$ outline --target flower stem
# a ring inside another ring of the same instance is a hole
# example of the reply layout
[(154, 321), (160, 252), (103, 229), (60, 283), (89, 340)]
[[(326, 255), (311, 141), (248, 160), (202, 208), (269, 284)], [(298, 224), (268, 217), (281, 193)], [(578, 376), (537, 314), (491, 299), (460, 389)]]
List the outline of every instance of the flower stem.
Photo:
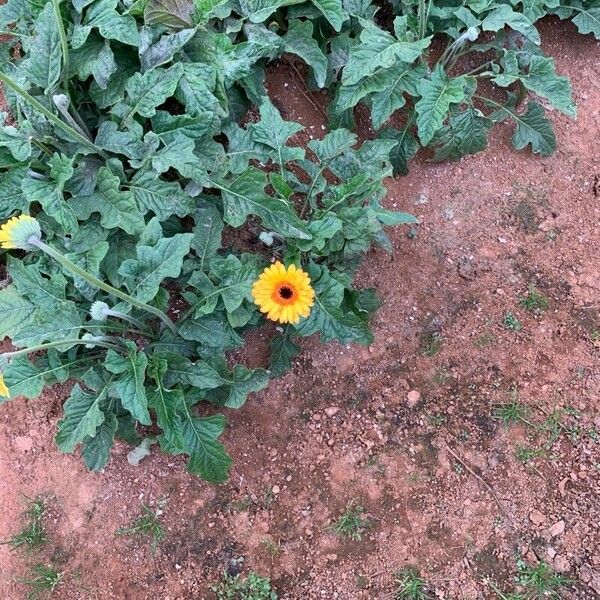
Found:
[(0, 72), (0, 82), (4, 83), (7, 87), (11, 89), (44, 116), (57, 127), (61, 129), (82, 144), (86, 146), (107, 160), (108, 155), (101, 149), (83, 135), (60, 119), (22, 88), (5, 73)]
[(53, 258), (68, 270), (82, 278), (92, 285), (107, 292), (136, 307), (152, 314), (161, 320), (169, 329), (172, 333), (176, 334), (177, 332), (175, 325), (164, 312), (158, 309), (136, 299), (131, 296), (93, 276), (65, 257), (58, 251), (43, 242), (37, 237), (33, 236), (29, 241), (31, 245), (35, 246)]
[(427, 7), (425, 0), (419, 0), (418, 16), (419, 18), (419, 29), (418, 33), (419, 39), (425, 38), (428, 21), (429, 17), (429, 13), (431, 8), (431, 0), (427, 1)]
[(66, 345), (80, 344), (87, 345), (94, 345), (117, 350), (122, 349), (113, 344), (97, 338), (93, 338), (85, 339), (77, 338), (75, 339), (67, 339), (38, 345), (14, 351), (3, 353), (0, 356), (3, 358), (10, 358), (34, 352), (58, 347)]
[(118, 311), (114, 311), (110, 309), (106, 314), (115, 318), (123, 320), (137, 327), (141, 332), (145, 332), (144, 335), (148, 336), (152, 333), (147, 326), (143, 323), (137, 319), (127, 314)]

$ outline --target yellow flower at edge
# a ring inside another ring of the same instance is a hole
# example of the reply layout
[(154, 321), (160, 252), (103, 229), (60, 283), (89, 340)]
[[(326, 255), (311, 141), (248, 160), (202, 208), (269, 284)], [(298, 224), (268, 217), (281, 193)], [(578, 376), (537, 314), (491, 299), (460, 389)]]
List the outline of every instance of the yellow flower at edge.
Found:
[(21, 216), (11, 218), (0, 227), (0, 247), (4, 249), (20, 249), (29, 250), (34, 247), (28, 242), (32, 237), (41, 238), (41, 230), (38, 221), (34, 218), (28, 215), (19, 215)]
[(279, 322), (297, 324), (301, 318), (309, 316), (311, 308), (314, 303), (315, 294), (309, 277), (302, 269), (293, 264), (286, 268), (281, 262), (277, 262), (263, 270), (257, 281), (253, 284), (252, 295), (261, 312), (265, 313), (268, 319)]
[(4, 380), (4, 377), (2, 373), (0, 373), (0, 396), (3, 397), (10, 398), (11, 396), (10, 391), (6, 384)]

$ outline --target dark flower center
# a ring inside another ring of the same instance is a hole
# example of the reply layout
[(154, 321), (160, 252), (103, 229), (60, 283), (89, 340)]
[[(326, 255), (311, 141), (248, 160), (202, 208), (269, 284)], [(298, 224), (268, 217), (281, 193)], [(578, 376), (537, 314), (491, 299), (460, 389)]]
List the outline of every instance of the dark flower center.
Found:
[(281, 286), (279, 290), (279, 294), (281, 298), (287, 300), (292, 298), (294, 293), (292, 289), (290, 287), (286, 286)]

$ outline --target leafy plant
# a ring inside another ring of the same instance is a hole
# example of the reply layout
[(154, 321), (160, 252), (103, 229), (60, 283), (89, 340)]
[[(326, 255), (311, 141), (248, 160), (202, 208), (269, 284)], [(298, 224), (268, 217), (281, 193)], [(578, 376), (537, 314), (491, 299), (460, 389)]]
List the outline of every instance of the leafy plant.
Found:
[(344, 512), (335, 522), (330, 525), (328, 529), (332, 532), (338, 535), (349, 538), (353, 541), (360, 541), (364, 533), (371, 525), (371, 520), (364, 516), (365, 509), (352, 500), (347, 506)]
[(434, 357), (441, 351), (442, 347), (443, 340), (442, 335), (438, 332), (431, 333), (426, 333), (421, 336), (420, 352), (423, 356), (430, 357)]
[(22, 583), (30, 587), (31, 589), (27, 596), (28, 600), (34, 600), (43, 596), (47, 598), (53, 593), (63, 578), (65, 573), (59, 571), (52, 566), (48, 566), (40, 563), (35, 565), (30, 576), (19, 580)]
[(529, 463), (537, 458), (545, 456), (545, 450), (542, 448), (530, 447), (522, 444), (518, 444), (515, 448), (515, 455), (517, 459), (521, 462), (525, 464)]
[(159, 509), (155, 511), (145, 505), (142, 505), (142, 514), (134, 520), (130, 527), (119, 528), (116, 532), (116, 536), (141, 536), (150, 538), (151, 542), (151, 547), (152, 553), (155, 553), (159, 545), (166, 535), (164, 528), (159, 519), (159, 517), (162, 511)]
[[(10, 112), (0, 122), (0, 219), (30, 214), (36, 221), (18, 220), (2, 231), (2, 246), (15, 251), (5, 260), (10, 284), (0, 292), (1, 335), (10, 337), (16, 350), (2, 356), (1, 396), (35, 398), (52, 383), (75, 380), (55, 441), (64, 453), (79, 449), (91, 470), (106, 466), (115, 436), (136, 444), (150, 426), (158, 426), (162, 451), (189, 456), (188, 470), (214, 483), (227, 479), (231, 460), (219, 440), (227, 422), (215, 409), (241, 408), (248, 396), (288, 369), (300, 350), (296, 338), (319, 334), (322, 341), (371, 343), (368, 320), (379, 304), (372, 290), (355, 290), (352, 279), (362, 258), (374, 243), (392, 251), (383, 227), (417, 222), (410, 214), (383, 209), (386, 176), (406, 172), (408, 161), (422, 145), (433, 149), (437, 161), (484, 149), (490, 127), (507, 118), (516, 123), (513, 145), (546, 155), (556, 146), (553, 131), (536, 97), (571, 116), (575, 114), (568, 81), (555, 73), (553, 60), (542, 54), (534, 22), (548, 12), (573, 21), (582, 33), (599, 35), (595, 3), (501, 3), (408, 1), (390, 4), (395, 20), (375, 16), (378, 8), (369, 2), (218, 0), (211, 2), (148, 0), (10, 0), (0, 7), (0, 31), (11, 34), (0, 50), (0, 75)], [(275, 260), (304, 269), (316, 296), (309, 316), (275, 331), (269, 371), (228, 361), (228, 352), (243, 345), (246, 332), (264, 323), (251, 291), (263, 268)], [(306, 62), (308, 86), (330, 89), (330, 133), (303, 145), (303, 126), (284, 119), (269, 97), (265, 85), (265, 65), (285, 54), (294, 54)], [(358, 102), (369, 103), (378, 138), (360, 143), (352, 130), (352, 109)], [(479, 95), (477, 82), (486, 79), (507, 90), (505, 103)], [(448, 43), (439, 60), (428, 56), (433, 35)], [(402, 129), (383, 126), (399, 110)], [(465, 61), (481, 57), (475, 70)], [(242, 227), (249, 235), (230, 235)]]
[(251, 571), (245, 579), (238, 576), (231, 576), (225, 573), (223, 579), (214, 589), (218, 600), (277, 600), (278, 595), (272, 588), (269, 578), (265, 577)]
[(541, 314), (547, 311), (549, 307), (549, 299), (538, 291), (534, 285), (529, 285), (527, 294), (521, 298), (519, 302), (522, 308), (534, 314)]
[(396, 589), (394, 595), (394, 600), (428, 600), (430, 596), (427, 590), (426, 582), (420, 576), (417, 570), (413, 568), (407, 568), (395, 574)]
[(505, 328), (514, 331), (520, 331), (522, 328), (522, 324), (518, 318), (510, 311), (505, 313), (502, 322)]
[(529, 408), (524, 404), (518, 401), (515, 401), (510, 403), (499, 405), (494, 408), (493, 413), (494, 418), (501, 420), (507, 426), (512, 423), (516, 423), (527, 417), (529, 414)]
[(557, 600), (561, 598), (561, 592), (565, 586), (569, 584), (569, 579), (556, 573), (545, 563), (541, 561), (534, 565), (529, 565), (520, 558), (517, 563), (518, 574), (517, 575), (517, 582), (526, 588), (526, 598), (533, 600), (541, 600), (545, 598), (549, 598)]
[(28, 521), (21, 531), (14, 535), (4, 543), (8, 544), (13, 550), (24, 546), (28, 550), (32, 550), (44, 545), (47, 540), (44, 522), (44, 516), (46, 512), (46, 503), (41, 497), (30, 501), (30, 504), (25, 514)]

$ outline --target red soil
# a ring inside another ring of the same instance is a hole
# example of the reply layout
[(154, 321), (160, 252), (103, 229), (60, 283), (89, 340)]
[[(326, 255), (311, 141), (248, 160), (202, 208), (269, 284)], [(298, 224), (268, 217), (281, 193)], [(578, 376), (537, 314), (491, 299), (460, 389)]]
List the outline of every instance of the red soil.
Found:
[[(208, 599), (223, 570), (254, 570), (270, 576), (282, 599), (392, 599), (394, 571), (415, 565), (439, 599), (497, 598), (485, 580), (491, 577), (504, 592), (512, 590), (517, 552), (533, 563), (540, 558), (575, 581), (563, 598), (600, 598), (600, 351), (596, 336), (600, 329), (599, 224), (600, 43), (576, 34), (574, 26), (550, 19), (541, 27), (546, 52), (556, 58), (558, 72), (570, 76), (579, 113), (575, 122), (553, 111), (559, 149), (552, 157), (540, 158), (510, 149), (511, 124), (499, 125), (486, 152), (448, 165), (415, 160), (408, 177), (389, 181), (387, 205), (414, 213), (422, 222), (412, 237), (404, 227), (390, 232), (396, 254), (372, 251), (359, 274), (358, 286), (375, 286), (384, 303), (373, 322), (376, 342), (367, 349), (307, 341), (293, 371), (234, 412), (223, 441), (235, 459), (230, 482), (216, 488), (186, 474), (184, 460), (153, 453), (135, 469), (125, 461), (129, 448), (119, 443), (105, 472), (89, 474), (78, 457), (59, 454), (52, 440), (69, 385), (56, 387), (35, 401), (15, 400), (0, 407), (0, 539), (6, 539), (21, 528), (25, 497), (48, 496), (48, 542), (40, 553), (29, 555), (0, 546), (0, 598), (23, 599), (28, 589), (17, 581), (36, 561), (52, 562), (66, 573), (54, 599)], [(283, 64), (270, 72), (270, 92), (286, 118), (300, 121), (315, 138), (323, 134), (322, 98), (308, 96), (299, 76)], [(493, 416), (495, 407), (516, 397), (531, 408), (530, 420), (541, 423), (556, 409), (568, 409), (547, 454), (525, 465), (514, 456), (518, 445), (539, 446), (549, 437), (522, 423), (506, 427)], [(141, 502), (153, 506), (165, 499), (163, 519), (167, 534), (154, 557), (146, 541), (114, 534), (138, 516)], [(326, 529), (355, 497), (373, 522), (360, 543), (340, 538)], [(549, 311), (535, 316), (518, 305), (531, 283), (550, 300)], [(263, 363), (268, 336), (253, 334), (251, 363)], [(523, 323), (520, 331), (510, 331), (501, 324), (508, 310)]]

